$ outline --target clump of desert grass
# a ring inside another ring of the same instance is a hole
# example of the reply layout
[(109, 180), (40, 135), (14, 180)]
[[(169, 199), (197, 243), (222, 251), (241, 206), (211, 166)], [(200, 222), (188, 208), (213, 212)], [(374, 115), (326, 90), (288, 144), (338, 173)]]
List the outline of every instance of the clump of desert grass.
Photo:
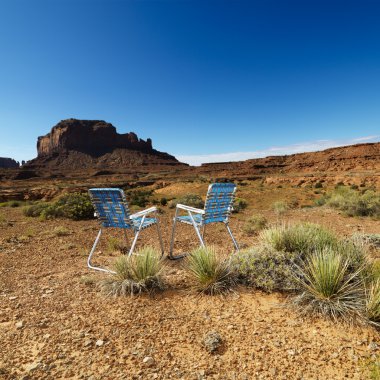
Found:
[(99, 283), (101, 291), (108, 296), (124, 296), (137, 294), (145, 292), (150, 293), (164, 289), (164, 284), (162, 276), (164, 268), (161, 256), (157, 251), (150, 247), (145, 247), (135, 252), (131, 257), (125, 256), (118, 257), (114, 263), (114, 273), (110, 275)]
[(370, 283), (366, 291), (366, 306), (367, 316), (370, 322), (380, 327), (380, 279), (378, 276)]
[(243, 230), (247, 236), (252, 236), (256, 234), (267, 226), (268, 222), (266, 218), (262, 215), (258, 214), (256, 215), (252, 215), (243, 226)]
[(304, 314), (312, 314), (326, 316), (335, 320), (340, 319), (349, 322), (356, 321), (364, 321), (366, 317), (365, 286), (364, 279), (362, 275), (364, 267), (360, 267), (353, 271), (350, 268), (350, 259), (334, 249), (329, 247), (316, 251), (307, 257), (301, 265), (297, 265), (296, 278), (300, 287), (300, 292), (293, 300), (294, 305), (298, 306), (300, 311)]
[(270, 247), (277, 251), (289, 252), (290, 253), (299, 253), (303, 256), (326, 247), (332, 247), (337, 245), (338, 239), (331, 231), (317, 224), (309, 223), (299, 223), (291, 225), (282, 224), (263, 230), (260, 235), (260, 240), (262, 244)]
[(194, 282), (196, 291), (204, 294), (213, 295), (225, 294), (231, 291), (236, 284), (236, 275), (229, 259), (219, 257), (213, 247), (202, 247), (192, 251), (185, 263), (185, 268)]

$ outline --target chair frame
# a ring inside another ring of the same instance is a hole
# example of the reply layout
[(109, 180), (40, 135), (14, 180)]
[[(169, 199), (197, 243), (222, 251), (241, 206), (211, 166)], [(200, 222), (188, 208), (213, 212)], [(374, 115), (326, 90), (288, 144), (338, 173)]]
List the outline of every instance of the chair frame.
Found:
[[(205, 247), (204, 237), (207, 224), (216, 223), (223, 223), (226, 227), (235, 248), (235, 251), (239, 251), (239, 246), (229, 226), (229, 216), (233, 209), (232, 205), (235, 198), (236, 185), (232, 184), (225, 184), (216, 183), (209, 185), (204, 209), (200, 209), (182, 204), (177, 204), (174, 218), (173, 219), (173, 223), (169, 255), (169, 259), (180, 259), (187, 255), (185, 254), (174, 256), (173, 254), (176, 226), (177, 221), (185, 224), (192, 225), (200, 242), (201, 247)], [(227, 185), (234, 186), (234, 190), (231, 193), (230, 203), (224, 220), (216, 221), (209, 221), (205, 220), (205, 217), (209, 211), (207, 208), (207, 200), (213, 190), (214, 186), (220, 185), (225, 186)], [(179, 215), (180, 211), (185, 211), (188, 215), (190, 221), (182, 219)], [(200, 216), (200, 222), (195, 220), (195, 215)]]
[[(115, 273), (114, 271), (96, 266), (92, 265), (91, 260), (93, 257), (96, 248), (102, 234), (102, 228), (119, 228), (123, 230), (126, 243), (128, 243), (128, 240), (126, 230), (130, 229), (134, 232), (134, 236), (128, 255), (129, 258), (134, 250), (141, 231), (150, 227), (151, 226), (156, 225), (162, 255), (164, 255), (164, 247), (160, 228), (159, 224), (158, 211), (156, 207), (151, 207), (142, 211), (133, 214), (129, 214), (129, 207), (123, 190), (118, 188), (94, 188), (88, 190), (95, 210), (94, 216), (100, 217), (99, 211), (95, 202), (92, 191), (117, 192), (120, 194), (121, 203), (126, 211), (125, 216), (125, 220), (122, 226), (107, 226), (100, 220), (101, 227), (97, 235), (87, 260), (87, 265), (90, 269), (110, 273)], [(154, 213), (155, 217), (154, 216), (155, 221), (148, 225), (144, 226), (144, 223), (147, 215)], [(133, 220), (137, 218), (141, 218), (138, 225), (134, 224)]]

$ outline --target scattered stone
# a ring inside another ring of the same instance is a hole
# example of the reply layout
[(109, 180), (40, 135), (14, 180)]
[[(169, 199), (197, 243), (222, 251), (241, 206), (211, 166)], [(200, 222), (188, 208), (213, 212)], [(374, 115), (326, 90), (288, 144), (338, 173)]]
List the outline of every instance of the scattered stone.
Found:
[(209, 353), (212, 353), (216, 352), (222, 343), (222, 339), (220, 335), (217, 331), (211, 331), (207, 333), (206, 333), (203, 339), (203, 343), (206, 349)]
[(375, 342), (371, 342), (368, 346), (368, 349), (372, 351), (378, 350), (379, 349), (379, 345)]
[(19, 297), (15, 296), (11, 296), (10, 298), (9, 296), (9, 300), (15, 300)]
[(91, 346), (93, 342), (92, 341), (91, 339), (87, 339), (86, 341), (85, 339), (84, 346), (87, 347)]
[(296, 351), (294, 349), (291, 349), (287, 350), (287, 352), (289, 356), (293, 356), (296, 355)]
[(104, 341), (100, 339), (96, 341), (96, 346), (99, 347), (103, 346), (104, 345)]
[(148, 367), (150, 367), (154, 365), (155, 364), (155, 360), (150, 356), (145, 356), (143, 360), (143, 364)]
[(18, 329), (19, 329), (23, 328), (24, 324), (24, 322), (22, 321), (18, 321), (15, 325), (17, 330)]

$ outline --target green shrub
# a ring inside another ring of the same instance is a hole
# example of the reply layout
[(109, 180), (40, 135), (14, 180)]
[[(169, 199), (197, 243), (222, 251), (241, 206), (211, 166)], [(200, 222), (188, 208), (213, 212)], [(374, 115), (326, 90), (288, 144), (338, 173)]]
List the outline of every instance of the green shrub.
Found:
[(99, 287), (107, 296), (123, 296), (137, 294), (142, 292), (146, 292), (150, 293), (165, 288), (162, 279), (163, 264), (160, 256), (154, 249), (147, 247), (137, 251), (130, 257), (126, 256), (122, 256), (116, 259), (114, 265), (114, 269), (115, 273), (100, 282)]
[(55, 204), (55, 206), (58, 210), (62, 209), (63, 216), (69, 219), (76, 220), (94, 219), (94, 209), (92, 205), (90, 197), (87, 193), (73, 193), (62, 196)]
[(248, 204), (248, 202), (244, 199), (240, 198), (236, 198), (233, 204), (233, 208), (232, 212), (234, 213), (238, 213), (243, 210), (247, 208)]
[(263, 244), (271, 247), (275, 250), (293, 253), (294, 252), (301, 253), (304, 255), (323, 248), (326, 247), (333, 247), (337, 245), (338, 241), (337, 237), (330, 231), (319, 225), (311, 223), (298, 223), (300, 224), (274, 226), (261, 232), (260, 239)]
[(243, 230), (246, 234), (250, 236), (254, 235), (267, 226), (268, 221), (267, 220), (264, 216), (260, 215), (253, 215), (248, 219), (243, 228)]
[(370, 190), (362, 192), (356, 190), (349, 187), (341, 186), (337, 186), (334, 191), (326, 195), (321, 199), (317, 201), (318, 205), (326, 204), (329, 206), (340, 210), (349, 216), (365, 216), (372, 217), (376, 219), (380, 219), (380, 194), (374, 191)]
[(145, 207), (149, 202), (150, 204), (152, 193), (153, 195), (153, 190), (132, 190), (127, 193), (128, 204), (131, 206)]
[(189, 193), (179, 198), (171, 200), (169, 203), (169, 208), (175, 208), (177, 204), (182, 204), (193, 207), (202, 209), (204, 207), (204, 203), (202, 199), (199, 195)]
[(28, 217), (38, 217), (41, 215), (42, 211), (49, 207), (50, 205), (50, 203), (44, 202), (40, 202), (30, 206), (26, 206), (23, 210), (24, 215)]
[(227, 259), (222, 259), (217, 256), (215, 250), (209, 247), (202, 247), (193, 251), (189, 257), (187, 258), (185, 266), (187, 271), (195, 282), (195, 286), (196, 290), (202, 293), (212, 295), (222, 294), (231, 291), (236, 282), (236, 275), (232, 268), (230, 261)]
[(322, 182), (316, 182), (314, 186), (316, 189), (320, 189), (324, 187), (323, 186)]
[(72, 232), (63, 226), (58, 226), (54, 228), (52, 232), (54, 236), (60, 237), (67, 236), (71, 234), (71, 233)]
[(277, 291), (294, 291), (297, 287), (293, 275), (295, 268), (295, 262), (299, 261), (299, 255), (296, 253), (290, 253), (277, 251), (270, 247), (258, 247), (240, 251), (235, 254), (232, 259), (232, 264), (234, 269), (237, 273), (239, 282), (247, 286), (251, 286), (268, 292)]
[(73, 193), (65, 195), (60, 198), (55, 202), (51, 203), (46, 202), (42, 202), (23, 208), (24, 215), (31, 217), (39, 217), (42, 219), (66, 218), (74, 220), (81, 220), (92, 219), (94, 216), (94, 209), (91, 203), (90, 197), (86, 194)]
[(343, 319), (348, 321), (357, 320), (363, 320), (365, 317), (365, 307), (364, 284), (360, 269), (354, 272), (349, 270), (349, 260), (333, 249), (329, 248), (314, 252), (299, 266), (297, 266), (296, 278), (301, 289), (301, 293), (293, 299), (294, 304), (299, 307), (302, 313), (306, 313), (317, 314), (329, 317), (333, 319)]
[(289, 209), (289, 207), (287, 203), (283, 201), (277, 201), (272, 204), (273, 211), (277, 214), (275, 215), (279, 216), (279, 217), (284, 215)]
[(160, 200), (160, 204), (163, 206), (166, 206), (168, 202), (166, 198), (164, 197), (163, 196)]

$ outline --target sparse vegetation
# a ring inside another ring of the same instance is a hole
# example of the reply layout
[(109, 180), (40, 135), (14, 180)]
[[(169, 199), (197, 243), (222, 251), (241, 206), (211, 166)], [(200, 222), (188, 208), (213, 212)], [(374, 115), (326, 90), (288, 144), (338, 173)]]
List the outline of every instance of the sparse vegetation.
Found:
[(58, 226), (53, 229), (52, 234), (58, 237), (60, 237), (67, 236), (71, 234), (71, 231), (66, 228), (67, 227), (62, 226)]
[(248, 236), (252, 236), (256, 234), (267, 226), (268, 220), (262, 215), (257, 214), (259, 215), (254, 215), (250, 217), (244, 225), (243, 230)]
[(268, 292), (277, 291), (294, 291), (296, 288), (296, 284), (292, 275), (295, 269), (295, 262), (300, 257), (297, 254), (274, 250), (272, 247), (258, 246), (260, 247), (254, 247), (241, 251), (234, 255), (232, 260), (233, 266), (238, 275), (239, 282), (247, 286), (251, 286)]
[(40, 217), (42, 220), (60, 218), (66, 218), (74, 220), (83, 220), (92, 219), (94, 216), (94, 210), (89, 197), (87, 194), (73, 193), (62, 196), (57, 201), (52, 203), (46, 202), (42, 202), (29, 206), (25, 207), (23, 211), (25, 216), (32, 217)]
[(334, 319), (343, 319), (348, 321), (357, 320), (363, 320), (365, 317), (365, 291), (363, 279), (361, 275), (362, 267), (353, 272), (349, 270), (349, 260), (333, 249), (329, 248), (324, 248), (313, 253), (304, 261), (302, 265), (297, 266), (297, 279), (301, 289), (301, 293), (293, 299), (295, 305), (299, 307), (300, 311), (305, 314), (306, 313), (317, 314), (330, 317)]
[(144, 207), (151, 202), (151, 197), (153, 193), (153, 190), (131, 190), (127, 192), (127, 200), (129, 205), (132, 206)]
[(213, 295), (222, 294), (231, 291), (236, 283), (236, 275), (232, 267), (230, 260), (219, 258), (216, 253), (214, 248), (210, 247), (202, 247), (193, 251), (187, 259), (185, 266), (195, 283), (196, 290), (204, 294)]
[(370, 283), (367, 290), (366, 299), (366, 306), (367, 316), (370, 321), (375, 324), (380, 325), (380, 277), (378, 277)]
[(248, 204), (248, 202), (244, 199), (240, 198), (236, 198), (233, 204), (233, 208), (232, 212), (234, 213), (238, 213), (247, 208)]
[(278, 217), (281, 217), (285, 215), (285, 214), (289, 209), (289, 207), (287, 203), (283, 201), (275, 201), (272, 206), (273, 210)]
[(177, 204), (182, 204), (193, 207), (202, 209), (204, 206), (204, 202), (200, 196), (196, 194), (189, 193), (179, 198), (174, 199), (170, 201), (169, 200), (168, 206), (169, 204), (169, 208), (175, 208)]
[(162, 278), (163, 264), (161, 259), (161, 255), (156, 252), (153, 248), (147, 247), (135, 252), (131, 257), (125, 256), (118, 257), (115, 261), (114, 266), (115, 273), (102, 280), (99, 284), (101, 290), (108, 296), (123, 296), (136, 294), (144, 292), (150, 293), (164, 288), (164, 284)]
[(336, 187), (334, 191), (325, 195), (316, 201), (316, 204), (320, 206), (325, 204), (342, 211), (349, 216), (358, 216), (371, 217), (375, 219), (380, 219), (380, 194), (372, 190), (359, 191), (350, 187), (341, 185)]
[(338, 242), (337, 237), (331, 232), (325, 228), (319, 225), (311, 223), (297, 223), (299, 224), (288, 225), (284, 224), (272, 227), (263, 231), (260, 235), (260, 239), (263, 244), (272, 247), (274, 250), (293, 253), (293, 252), (300, 253), (303, 255), (328, 247), (336, 246)]

